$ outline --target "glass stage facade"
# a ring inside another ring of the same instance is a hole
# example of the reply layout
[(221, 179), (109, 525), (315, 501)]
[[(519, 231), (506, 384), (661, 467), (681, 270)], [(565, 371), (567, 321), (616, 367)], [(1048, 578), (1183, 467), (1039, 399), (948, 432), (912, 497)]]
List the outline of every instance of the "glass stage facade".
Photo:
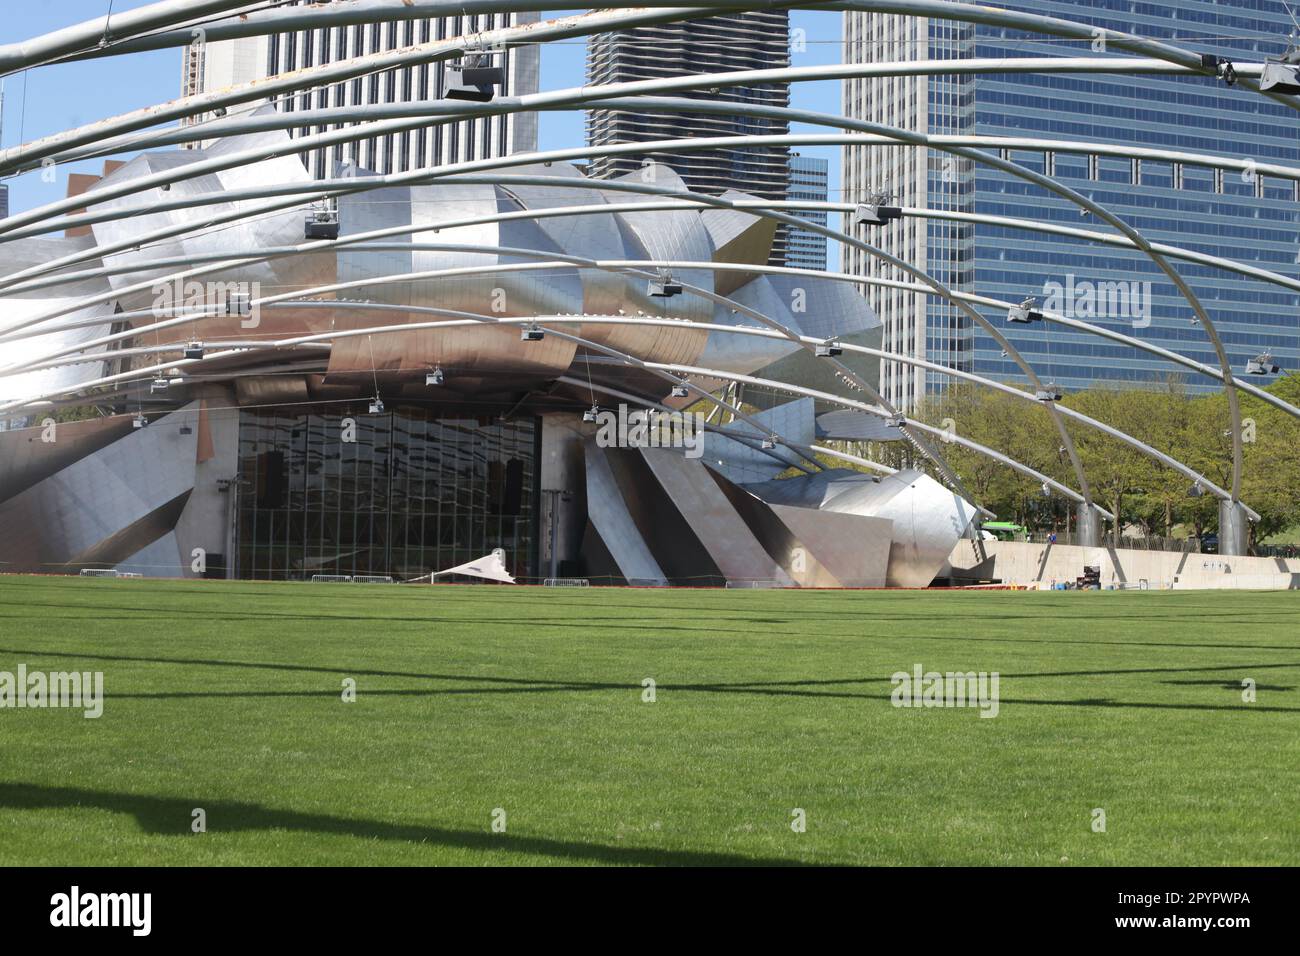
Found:
[(394, 407), (379, 415), (342, 410), (305, 414), (291, 408), (241, 413), (233, 577), (266, 580), (309, 580), (313, 574), (388, 575), (403, 581), (473, 560), (497, 548), (505, 549), (509, 570), (518, 578), (535, 577), (540, 426), (536, 418), (465, 417), (416, 408)]

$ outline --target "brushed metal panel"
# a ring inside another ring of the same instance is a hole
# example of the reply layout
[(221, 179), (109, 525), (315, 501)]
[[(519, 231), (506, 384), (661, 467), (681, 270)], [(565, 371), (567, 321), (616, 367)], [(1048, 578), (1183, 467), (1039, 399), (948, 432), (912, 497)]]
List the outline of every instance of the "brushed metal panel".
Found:
[(809, 475), (745, 486), (768, 503), (818, 508), (830, 512), (885, 518), (892, 520), (891, 548), (887, 585), (893, 587), (927, 587), (940, 572), (957, 540), (965, 533), (976, 513), (974, 506), (915, 468), (877, 479), (845, 468)]
[[(700, 213), (701, 220), (709, 234), (715, 249), (713, 261), (721, 263), (765, 263), (769, 260), (778, 227), (776, 220), (733, 209), (707, 208)], [(726, 296), (755, 277), (758, 273), (720, 272), (715, 275), (716, 291)], [(735, 190), (727, 190), (721, 197), (729, 201), (753, 199), (751, 195)]]
[(138, 573), (147, 577), (168, 578), (185, 578), (189, 562), (182, 554), (176, 532), (169, 532), (116, 565), (118, 571), (130, 573)]
[[(93, 553), (94, 547), (188, 493), (194, 485), (197, 435), (180, 433), (179, 416), (197, 411), (197, 402), (161, 419), (80, 460), (0, 504), (0, 568), (34, 570), (64, 564), (82, 554)], [(142, 541), (117, 558), (125, 557), (147, 543)]]
[(904, 439), (899, 428), (889, 426), (881, 417), (850, 409), (841, 409), (816, 416), (816, 438), (821, 439), (861, 441), (898, 441)]
[(641, 453), (651, 470), (727, 580), (739, 582), (776, 582), (785, 586), (793, 583), (789, 576), (771, 557), (740, 516), (700, 460), (687, 459), (680, 450), (644, 448)]
[(589, 518), (625, 579), (666, 583), (666, 577), (635, 524), (605, 454), (605, 450), (598, 447), (594, 435), (584, 441), (588, 513)]
[[(728, 439), (723, 433), (709, 433), (704, 438), (707, 456), (710, 466), (731, 480), (740, 483), (763, 481), (774, 478), (788, 467), (758, 448)], [(808, 396), (785, 404), (753, 413), (750, 417), (766, 427), (766, 431), (758, 431), (746, 421), (736, 421), (721, 430), (763, 440), (774, 432), (800, 445), (812, 445), (814, 440), (814, 400)]]
[[(770, 505), (772, 511), (790, 531), (793, 538), (789, 563), (792, 577), (803, 587), (852, 587), (877, 588), (887, 586), (894, 522), (888, 518), (838, 513), (781, 505)], [(799, 572), (793, 548), (804, 548), (803, 560), (806, 570)]]
[(27, 488), (122, 438), (131, 431), (131, 417), (123, 415), (97, 418), (57, 425), (53, 442), (42, 441), (45, 428), (40, 426), (0, 431), (0, 501), (10, 498)]
[[(34, 326), (34, 331), (56, 324), (90, 322), (84, 327), (43, 334), (32, 334), (0, 344), (0, 356), (5, 364), (19, 364), (59, 350), (93, 340), (108, 333), (111, 325), (114, 308), (110, 302), (78, 310), (64, 317)], [(48, 369), (12, 375), (0, 375), (0, 402), (9, 402), (32, 396), (56, 392), (93, 380), (104, 374), (102, 363), (91, 363), (62, 365)], [(0, 309), (5, 325), (16, 325), (36, 315), (77, 304), (76, 298), (0, 298)], [(103, 352), (102, 345), (94, 351)]]

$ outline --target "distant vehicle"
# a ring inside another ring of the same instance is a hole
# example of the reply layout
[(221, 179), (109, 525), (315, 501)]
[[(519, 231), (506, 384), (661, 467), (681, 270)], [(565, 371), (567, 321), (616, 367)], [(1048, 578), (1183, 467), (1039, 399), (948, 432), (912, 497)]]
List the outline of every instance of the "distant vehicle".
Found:
[(1218, 554), (1219, 540), (1217, 534), (1208, 534), (1201, 537), (1200, 542), (1201, 552), (1209, 554)]
[(1008, 541), (1025, 540), (1027, 536), (1027, 529), (1023, 526), (1012, 522), (1002, 521), (988, 521), (981, 525), (982, 530), (991, 533), (997, 540)]

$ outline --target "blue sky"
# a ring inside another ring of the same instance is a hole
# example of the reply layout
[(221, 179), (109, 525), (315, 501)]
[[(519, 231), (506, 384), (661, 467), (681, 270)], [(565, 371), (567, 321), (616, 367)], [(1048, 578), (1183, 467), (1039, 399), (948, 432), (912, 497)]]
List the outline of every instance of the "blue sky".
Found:
[[(169, 51), (42, 68), (5, 78), (3, 146), (10, 146), (100, 119), (175, 98), (180, 89), (181, 51)], [(0, 21), (0, 43), (16, 42), (106, 14), (109, 0), (60, 0), (41, 4), (5, 0), (5, 15)], [(839, 13), (793, 11), (792, 26), (806, 30), (807, 50), (793, 55), (794, 66), (840, 62), (841, 25)], [(584, 45), (581, 39), (547, 45), (543, 48), (541, 89), (557, 89), (583, 85)], [(57, 183), (46, 183), (35, 173), (9, 180), (11, 211), (18, 212), (62, 198), (66, 193), (66, 176), (71, 172), (99, 172), (99, 161), (60, 168)], [(585, 142), (581, 113), (542, 113), (540, 120), (540, 148), (551, 149), (571, 147)], [(792, 92), (792, 106), (838, 114), (840, 110), (839, 81), (796, 84)], [(828, 159), (831, 165), (832, 199), (839, 180), (839, 148), (806, 146), (799, 151)], [(147, 5), (151, 0), (113, 0), (114, 12)]]

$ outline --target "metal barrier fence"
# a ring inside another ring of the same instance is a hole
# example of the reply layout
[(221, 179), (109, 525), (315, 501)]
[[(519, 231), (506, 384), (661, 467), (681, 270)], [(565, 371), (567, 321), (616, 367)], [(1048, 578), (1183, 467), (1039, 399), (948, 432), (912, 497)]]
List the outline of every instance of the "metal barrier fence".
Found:
[(381, 575), (347, 575), (313, 574), (310, 580), (314, 583), (370, 583), (391, 584), (395, 581), (391, 576)]
[[(1198, 538), (1173, 538), (1157, 536), (1149, 537), (1122, 537), (1117, 547), (1132, 550), (1199, 553), (1202, 547)], [(1073, 532), (1055, 532), (1055, 542), (1049, 541), (1050, 532), (1036, 532), (1030, 534), (1021, 540), (1036, 544), (1046, 544), (1053, 543), (1066, 546), (1076, 546), (1080, 544), (1078, 535)], [(1103, 538), (1100, 547), (1106, 547), (1113, 544), (1113, 539)]]

